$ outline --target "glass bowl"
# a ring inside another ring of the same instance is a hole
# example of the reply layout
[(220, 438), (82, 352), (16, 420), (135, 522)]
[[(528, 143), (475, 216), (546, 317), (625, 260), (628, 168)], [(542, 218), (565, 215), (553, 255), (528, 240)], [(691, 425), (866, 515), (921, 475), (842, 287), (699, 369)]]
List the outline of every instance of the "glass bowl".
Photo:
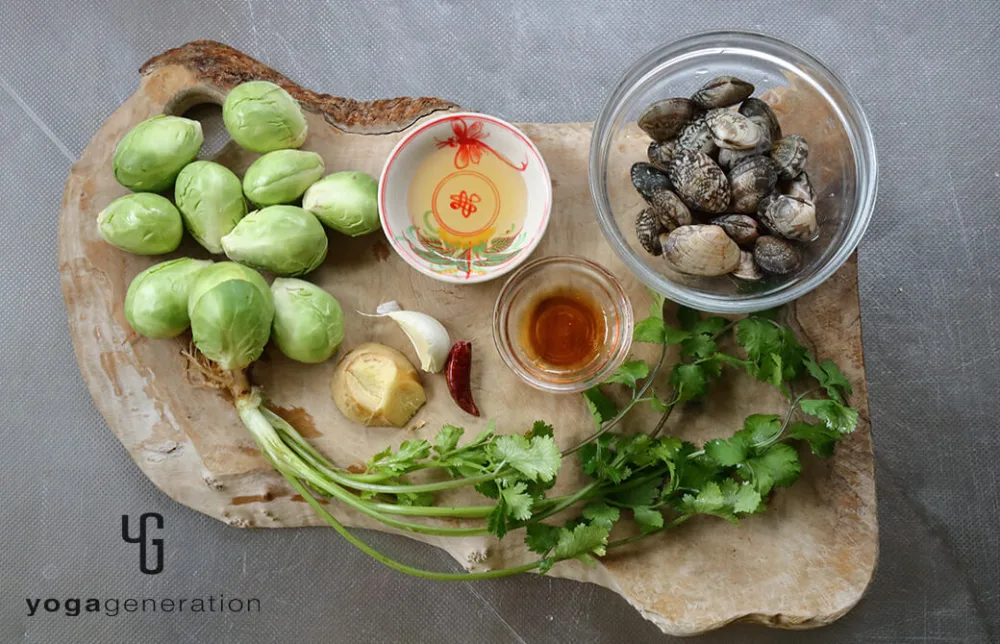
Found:
[[(684, 38), (649, 53), (629, 69), (607, 100), (596, 123), (590, 150), (590, 187), (599, 222), (607, 240), (628, 268), (650, 287), (673, 301), (696, 309), (718, 313), (745, 313), (774, 307), (792, 301), (815, 288), (833, 274), (855, 250), (872, 217), (877, 187), (877, 162), (871, 130), (860, 105), (842, 81), (814, 57), (792, 45), (768, 36), (743, 32), (708, 32)], [(646, 148), (651, 139), (635, 125), (639, 114), (651, 103), (664, 97), (689, 96), (708, 80), (719, 75), (733, 75), (755, 84), (754, 96), (765, 98), (777, 113), (784, 135), (801, 134), (809, 142), (808, 172), (816, 194), (817, 217), (821, 228), (818, 240), (799, 245), (803, 257), (799, 268), (789, 275), (768, 277), (758, 282), (742, 282), (733, 277), (694, 277), (672, 271), (660, 257), (653, 257), (642, 249), (636, 236), (634, 222), (644, 203), (631, 184), (629, 170), (634, 162), (647, 161)]]
[[(633, 314), (630, 299), (619, 281), (609, 272), (598, 264), (577, 256), (550, 256), (526, 263), (510, 277), (499, 293), (493, 314), (493, 337), (500, 356), (511, 370), (534, 388), (556, 393), (580, 392), (600, 383), (625, 361), (631, 345)], [(531, 310), (542, 300), (551, 295), (581, 295), (600, 311), (604, 332), (597, 331), (600, 348), (590, 360), (568, 367), (554, 367), (535, 353), (527, 340)]]

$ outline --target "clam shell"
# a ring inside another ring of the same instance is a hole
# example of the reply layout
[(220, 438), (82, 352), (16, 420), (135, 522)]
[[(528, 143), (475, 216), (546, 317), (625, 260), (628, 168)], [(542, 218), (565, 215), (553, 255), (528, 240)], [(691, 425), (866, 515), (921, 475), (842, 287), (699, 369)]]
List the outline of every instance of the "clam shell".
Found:
[(731, 196), (729, 182), (721, 168), (706, 154), (688, 150), (682, 150), (672, 158), (668, 170), (669, 177), (674, 186), (674, 190), (689, 208), (711, 213), (723, 213), (729, 205)]
[(696, 92), (692, 95), (691, 100), (699, 107), (706, 110), (730, 106), (741, 102), (753, 94), (755, 86), (743, 80), (732, 76), (720, 76), (710, 80)]
[(760, 213), (761, 221), (769, 229), (776, 234), (786, 238), (798, 241), (811, 241), (816, 238), (819, 232), (815, 206), (812, 202), (800, 200), (786, 195), (772, 195), (761, 202)]
[(739, 113), (753, 120), (760, 125), (765, 125), (773, 142), (782, 139), (780, 124), (776, 115), (771, 107), (764, 101), (758, 98), (751, 97), (746, 99), (740, 106)]
[(676, 136), (684, 125), (694, 117), (698, 110), (692, 101), (686, 98), (667, 98), (656, 102), (647, 107), (639, 117), (638, 124), (654, 141), (666, 141)]
[(733, 277), (746, 281), (758, 281), (764, 277), (763, 273), (756, 263), (752, 252), (746, 251), (741, 251), (738, 268), (732, 272)]
[(766, 135), (764, 129), (752, 120), (736, 112), (726, 109), (717, 109), (709, 112), (705, 118), (715, 145), (722, 149), (743, 150), (750, 150), (755, 149)]
[(654, 256), (659, 256), (662, 251), (660, 243), (658, 238), (663, 229), (660, 219), (654, 214), (650, 208), (646, 208), (637, 215), (635, 223), (636, 235), (641, 246), (649, 253)]
[(740, 214), (732, 214), (712, 219), (710, 223), (722, 228), (732, 240), (742, 247), (752, 247), (759, 234), (757, 221), (751, 216)]
[(657, 190), (670, 190), (672, 186), (667, 174), (663, 171), (648, 163), (642, 162), (637, 162), (630, 168), (630, 175), (633, 185), (643, 198), (648, 200)]
[(772, 192), (778, 178), (778, 172), (774, 161), (768, 157), (757, 156), (745, 159), (731, 169), (729, 176), (732, 194), (731, 210), (738, 213), (757, 213), (760, 201)]
[(691, 121), (681, 129), (675, 141), (676, 147), (676, 151), (685, 150), (689, 150), (701, 152), (707, 155), (713, 155), (718, 149), (715, 143), (705, 117), (701, 117)]
[(792, 179), (802, 172), (806, 164), (808, 156), (808, 143), (801, 135), (788, 135), (772, 144), (771, 156), (777, 164), (780, 178), (785, 179)]
[(673, 141), (652, 141), (647, 149), (647, 155), (649, 162), (658, 168), (665, 171), (668, 167), (669, 161), (675, 153), (677, 149), (677, 144)]
[(732, 241), (721, 227), (709, 225), (680, 226), (662, 239), (662, 250), (664, 258), (673, 269), (682, 273), (701, 276), (716, 276), (730, 273), (738, 267), (740, 259), (740, 251), (737, 245)]
[(660, 190), (652, 195), (648, 201), (650, 208), (659, 219), (668, 233), (679, 226), (692, 224), (692, 216), (690, 211), (680, 198), (670, 190)]
[(816, 202), (816, 196), (807, 173), (803, 171), (798, 175), (792, 179), (780, 181), (778, 185), (778, 191), (782, 194), (805, 201)]
[(797, 268), (801, 261), (800, 253), (797, 248), (785, 240), (771, 236), (763, 236), (757, 239), (754, 249), (753, 258), (757, 266), (767, 273), (782, 275), (789, 273)]

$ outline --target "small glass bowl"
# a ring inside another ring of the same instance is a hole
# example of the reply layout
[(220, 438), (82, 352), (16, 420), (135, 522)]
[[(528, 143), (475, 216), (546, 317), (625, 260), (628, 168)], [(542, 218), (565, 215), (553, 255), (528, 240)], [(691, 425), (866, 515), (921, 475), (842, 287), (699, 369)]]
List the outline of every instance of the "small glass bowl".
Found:
[[(512, 371), (533, 387), (547, 392), (562, 393), (580, 392), (600, 383), (624, 362), (631, 346), (633, 315), (630, 299), (619, 281), (609, 272), (598, 264), (577, 256), (550, 256), (525, 264), (510, 277), (498, 295), (493, 316), (493, 334), (495, 344), (502, 359)], [(601, 349), (587, 364), (569, 369), (559, 369), (545, 364), (533, 356), (521, 339), (523, 330), (522, 322), (529, 313), (529, 307), (548, 292), (561, 291), (567, 287), (585, 292), (601, 310), (604, 320), (605, 334)]]
[[(590, 188), (600, 225), (608, 241), (625, 265), (644, 283), (673, 301), (700, 310), (721, 313), (744, 313), (776, 307), (804, 295), (833, 275), (855, 250), (872, 217), (877, 189), (877, 162), (871, 130), (861, 107), (844, 83), (816, 58), (788, 43), (759, 33), (716, 31), (687, 37), (650, 52), (629, 69), (609, 96), (595, 125), (590, 154)], [(635, 162), (646, 161), (646, 147), (650, 140), (636, 125), (639, 114), (654, 101), (672, 96), (689, 96), (709, 79), (719, 75), (735, 75), (756, 85), (754, 96), (769, 95), (785, 134), (802, 134), (810, 146), (806, 168), (817, 194), (816, 205), (821, 232), (817, 240), (800, 246), (803, 256), (800, 267), (789, 275), (748, 283), (729, 277), (694, 277), (671, 271), (662, 258), (649, 256), (639, 244), (634, 228), (635, 215), (645, 206), (629, 180), (629, 168)]]

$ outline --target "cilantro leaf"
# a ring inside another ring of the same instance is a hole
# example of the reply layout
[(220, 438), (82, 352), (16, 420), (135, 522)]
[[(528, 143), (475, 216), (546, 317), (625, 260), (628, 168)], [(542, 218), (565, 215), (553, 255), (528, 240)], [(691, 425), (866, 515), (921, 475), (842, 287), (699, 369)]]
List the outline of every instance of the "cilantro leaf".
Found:
[(663, 317), (663, 308), (665, 301), (665, 297), (661, 294), (648, 287), (647, 286), (647, 291), (650, 295), (652, 299), (650, 306), (650, 317), (662, 319)]
[(600, 427), (603, 423), (613, 418), (617, 415), (618, 411), (617, 405), (613, 401), (600, 391), (599, 387), (593, 387), (583, 392), (584, 397), (597, 426)]
[(633, 513), (633, 517), (641, 532), (647, 533), (655, 531), (663, 527), (664, 523), (663, 515), (659, 510), (646, 507), (637, 507), (632, 509)]
[(730, 467), (738, 465), (742, 463), (746, 460), (747, 452), (747, 446), (746, 441), (742, 434), (736, 434), (730, 440), (718, 439), (713, 439), (706, 442), (704, 448), (706, 455), (722, 466)]
[(788, 433), (789, 437), (796, 439), (807, 441), (813, 453), (822, 458), (829, 458), (833, 453), (835, 444), (843, 435), (821, 423), (814, 423), (797, 422), (790, 425)]
[(731, 507), (727, 507), (725, 498), (717, 482), (708, 482), (695, 494), (687, 494), (682, 497), (680, 507), (683, 512), (690, 514), (710, 514), (734, 523), (738, 522)]
[(744, 422), (744, 429), (751, 444), (755, 445), (767, 442), (775, 438), (781, 432), (781, 419), (778, 415), (768, 414), (755, 414), (747, 417)]
[(444, 425), (436, 436), (434, 450), (439, 454), (443, 454), (451, 451), (455, 449), (461, 437), (464, 433), (464, 428), (451, 425)]
[(561, 458), (559, 450), (551, 436), (534, 437), (530, 439), (516, 435), (504, 435), (497, 438), (490, 447), (494, 461), (498, 462), (502, 461), (522, 474), (529, 480), (549, 481), (555, 477), (561, 462)]
[(605, 434), (580, 449), (580, 456), (584, 472), (600, 481), (610, 481), (616, 484), (620, 482), (631, 474), (631, 470), (618, 459), (612, 449), (612, 444), (616, 437), (611, 434)]
[(781, 338), (778, 328), (768, 321), (755, 318), (747, 318), (737, 323), (737, 341), (745, 350), (751, 361), (758, 362), (767, 355), (779, 353), (781, 348)]
[(676, 315), (683, 329), (690, 331), (693, 330), (700, 320), (700, 313), (693, 309), (683, 306), (679, 306)]
[(664, 328), (663, 343), (669, 345), (680, 344), (691, 336), (691, 332), (667, 326)]
[(833, 361), (827, 359), (818, 364), (811, 356), (806, 356), (805, 365), (808, 371), (825, 389), (829, 397), (839, 403), (843, 403), (852, 395), (852, 388), (850, 383)]
[(729, 321), (724, 318), (715, 316), (698, 321), (692, 328), (693, 333), (698, 334), (704, 334), (713, 335), (721, 331), (725, 328)]
[(651, 317), (638, 322), (633, 329), (633, 341), (641, 343), (663, 344), (665, 341), (665, 324), (662, 318), (655, 317)]
[(532, 514), (531, 510), (533, 502), (531, 497), (526, 493), (527, 485), (523, 482), (518, 482), (512, 486), (501, 490), (501, 497), (504, 502), (506, 515), (518, 520), (526, 520), (531, 518)]
[(649, 375), (649, 366), (644, 360), (629, 360), (622, 364), (610, 377), (605, 380), (606, 384), (617, 383), (623, 384), (633, 389), (637, 386), (637, 381), (644, 379)]
[(682, 355), (698, 358), (704, 358), (716, 353), (718, 348), (716, 343), (709, 335), (699, 334), (695, 334), (681, 342), (681, 351)]
[(607, 528), (609, 531), (612, 526), (620, 517), (620, 513), (619, 509), (608, 505), (602, 501), (587, 504), (582, 510), (582, 516), (592, 524), (598, 525)]
[(859, 416), (856, 409), (844, 406), (835, 400), (818, 400), (809, 399), (801, 401), (800, 406), (805, 414), (819, 418), (824, 421), (828, 428), (844, 434), (852, 432), (857, 426)]
[(629, 508), (649, 506), (657, 503), (661, 495), (661, 489), (663, 482), (659, 480), (652, 480), (635, 487), (629, 488), (620, 492), (612, 493), (609, 497), (616, 503)]
[(671, 490), (681, 489), (690, 490), (699, 490), (707, 483), (717, 478), (720, 474), (720, 466), (712, 459), (706, 455), (692, 458), (691, 455), (696, 451), (695, 446), (685, 441), (678, 451), (675, 460), (675, 472), (670, 485)]
[(415, 461), (426, 458), (430, 455), (431, 445), (424, 439), (403, 441), (396, 452), (392, 453), (391, 448), (387, 448), (373, 456), (368, 463), (369, 470), (378, 470), (396, 473), (406, 472), (414, 465)]
[(707, 392), (707, 381), (703, 369), (698, 365), (681, 363), (675, 366), (671, 372), (669, 380), (676, 390), (678, 401), (683, 402), (699, 398)]
[(713, 357), (721, 363), (727, 364), (731, 366), (743, 368), (747, 368), (750, 363), (748, 361), (726, 353), (718, 353)]
[(780, 332), (781, 344), (780, 352), (782, 363), (783, 379), (786, 381), (795, 380), (801, 375), (804, 364), (804, 360), (808, 357), (808, 352), (804, 346), (799, 343), (793, 330), (788, 327), (783, 327)]
[(731, 507), (733, 512), (746, 514), (755, 512), (761, 504), (762, 498), (760, 494), (753, 486), (748, 483), (738, 483), (732, 479), (727, 479), (722, 483), (720, 487), (724, 500), (726, 506)]
[(663, 413), (667, 411), (671, 406), (665, 401), (661, 399), (654, 394), (651, 394), (651, 398), (649, 402), (652, 409), (659, 413)]
[(554, 435), (554, 430), (553, 426), (543, 421), (538, 420), (534, 422), (532, 428), (525, 434), (526, 438), (541, 437), (547, 436), (552, 438)]
[(787, 487), (796, 481), (801, 471), (801, 467), (796, 450), (792, 446), (782, 443), (778, 443), (771, 446), (756, 456), (747, 459), (747, 464), (751, 472), (757, 490), (762, 497), (768, 494), (773, 487)]
[(602, 557), (606, 552), (605, 548), (610, 531), (603, 526), (591, 524), (582, 524), (577, 526), (571, 531), (565, 528), (560, 530), (559, 537), (555, 547), (555, 555), (558, 559), (577, 558), (587, 562), (591, 561), (589, 555), (594, 554)]
[(559, 538), (560, 528), (541, 523), (535, 523), (529, 524), (526, 531), (525, 542), (527, 546), (531, 551), (541, 555), (545, 555), (554, 549)]
[(507, 511), (506, 504), (502, 496), (501, 496), (491, 512), (487, 517), (487, 527), (488, 531), (499, 539), (503, 538), (506, 534), (508, 530), (507, 521)]
[(422, 506), (424, 507), (433, 505), (435, 501), (435, 496), (433, 492), (423, 492), (421, 493), (400, 493), (396, 494), (396, 503), (402, 506)]

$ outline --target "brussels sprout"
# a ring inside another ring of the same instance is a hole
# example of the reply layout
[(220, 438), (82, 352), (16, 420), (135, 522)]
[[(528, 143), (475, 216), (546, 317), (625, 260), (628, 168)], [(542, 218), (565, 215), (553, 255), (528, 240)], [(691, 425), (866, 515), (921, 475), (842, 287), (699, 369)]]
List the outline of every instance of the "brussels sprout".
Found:
[(123, 196), (113, 201), (99, 213), (97, 220), (99, 235), (107, 242), (119, 248), (139, 255), (153, 255), (171, 252), (179, 246), (183, 235), (183, 226), (180, 214), (173, 204), (163, 196), (152, 193), (135, 193)]
[(272, 284), (271, 291), (273, 296), (275, 312), (272, 328), (272, 337), (279, 350), (286, 356), (302, 363), (318, 363), (326, 360), (339, 348), (344, 336), (344, 327), (342, 310), (337, 300), (325, 290), (309, 282), (290, 278), (276, 278)]
[(273, 299), (269, 288), (262, 276), (252, 269), (230, 262), (219, 262), (202, 270), (190, 290), (187, 304), (194, 343), (203, 354), (227, 370), (244, 368), (260, 356), (269, 338), (274, 311)]
[(240, 179), (229, 169), (219, 164), (207, 161), (196, 161), (185, 166), (176, 179), (174, 197), (188, 231), (205, 248), (211, 253), (222, 254), (221, 237), (229, 233), (247, 213), (246, 203), (243, 196)]
[(320, 221), (328, 227), (346, 235), (359, 236), (379, 230), (380, 224), (377, 200), (378, 182), (374, 177), (362, 172), (346, 171), (331, 174), (321, 179), (308, 188), (303, 198), (303, 207), (314, 214)]
[(171, 187), (182, 168), (197, 157), (203, 141), (202, 126), (198, 121), (175, 116), (161, 115), (142, 122), (127, 133), (117, 145), (113, 159), (113, 169), (116, 180), (122, 185), (134, 191), (161, 192)]
[(280, 149), (297, 148), (305, 141), (308, 128), (305, 116), (297, 101), (287, 92), (276, 84), (264, 81), (242, 83), (229, 92), (223, 104), (223, 120), (230, 135), (239, 145), (254, 152), (265, 153)]
[(325, 169), (323, 159), (317, 153), (297, 150), (279, 150), (260, 156), (246, 171), (243, 181), (243, 190), (249, 200), (260, 206), (266, 206), (292, 202), (301, 197), (308, 187), (321, 177)]
[(125, 302), (125, 316), (130, 326), (138, 333), (149, 338), (170, 338), (182, 333), (190, 324), (188, 312), (188, 293), (201, 270), (214, 263), (210, 260), (197, 260), (190, 258), (181, 258), (156, 264), (139, 273), (128, 286)]
[(314, 216), (299, 207), (282, 205), (269, 207), (250, 213), (227, 235), (222, 238), (222, 245), (226, 254), (230, 259), (256, 268), (270, 271), (281, 276), (298, 276), (312, 271), (324, 261), (327, 253), (327, 239), (324, 228)]

